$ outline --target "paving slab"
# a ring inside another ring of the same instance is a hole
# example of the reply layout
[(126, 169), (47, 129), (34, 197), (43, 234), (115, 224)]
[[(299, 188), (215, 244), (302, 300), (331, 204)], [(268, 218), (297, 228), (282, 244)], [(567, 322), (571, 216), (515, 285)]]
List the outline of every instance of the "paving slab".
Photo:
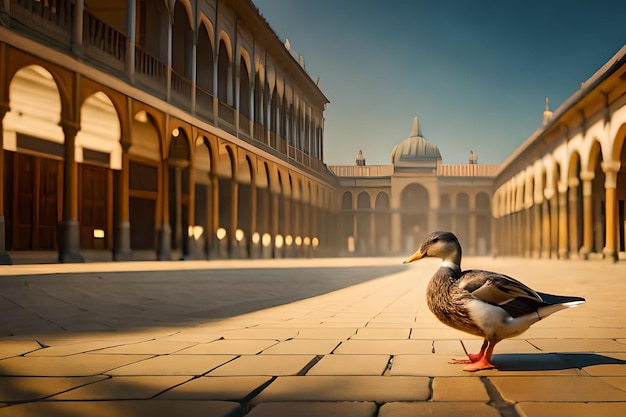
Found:
[(184, 355), (213, 354), (233, 354), (237, 355), (242, 354), (255, 354), (260, 353), (266, 349), (278, 343), (276, 340), (218, 340), (208, 343), (201, 343), (194, 346), (175, 352), (178, 354)]
[(121, 354), (125, 355), (132, 354), (145, 354), (160, 355), (173, 353), (187, 349), (196, 345), (196, 343), (190, 342), (185, 342), (161, 340), (153, 340), (149, 341), (131, 344), (126, 344), (118, 346), (100, 349), (91, 353), (98, 354)]
[(300, 328), (297, 335), (294, 339), (323, 339), (346, 340), (356, 333), (357, 328), (350, 328)]
[(603, 339), (564, 339), (560, 338), (546, 339), (528, 339), (528, 342), (535, 346), (542, 351), (547, 352), (622, 352), (626, 353), (626, 345), (607, 337)]
[(322, 340), (316, 339), (312, 340), (302, 339), (295, 339), (277, 343), (279, 344), (274, 345), (263, 351), (262, 355), (269, 354), (317, 354), (322, 355), (329, 354), (342, 342), (335, 340)]
[(3, 359), (16, 356), (21, 355), (32, 352), (42, 349), (41, 345), (35, 341), (31, 340), (0, 340), (0, 359)]
[(171, 388), (189, 380), (190, 376), (117, 376), (71, 390), (54, 396), (49, 399), (54, 400), (123, 400), (127, 399), (131, 400), (148, 399)]
[(520, 417), (552, 417), (556, 416), (579, 417), (589, 417), (593, 416), (604, 417), (623, 417), (626, 410), (626, 403), (621, 402), (592, 402), (588, 403), (582, 402), (523, 402), (516, 405), (516, 409)]
[(490, 399), (484, 384), (480, 379), (476, 378), (454, 377), (435, 377), (432, 382), (432, 401), (441, 401), (462, 402), (466, 401), (487, 403)]
[(36, 400), (46, 398), (59, 393), (109, 378), (103, 375), (98, 376), (80, 377), (0, 377), (0, 401), (5, 402), (19, 402)]
[(390, 359), (390, 355), (326, 355), (307, 372), (307, 375), (372, 375), (381, 376), (387, 368)]
[(265, 403), (255, 406), (245, 417), (291, 417), (295, 416), (302, 417), (376, 417), (378, 408), (376, 404), (372, 402), (302, 402), (298, 403), (282, 402)]
[(268, 402), (316, 401), (373, 401), (382, 402), (405, 401), (426, 401), (430, 396), (429, 379), (416, 377), (357, 376), (306, 376), (302, 377), (279, 377), (256, 397), (252, 399), (251, 404), (258, 404)]
[(410, 328), (374, 328), (366, 327), (358, 330), (356, 334), (349, 338), (353, 340), (362, 339), (373, 339), (396, 340), (402, 340), (409, 339), (410, 332)]
[(161, 394), (158, 398), (163, 399), (190, 400), (219, 400), (242, 401), (253, 394), (257, 390), (265, 385), (272, 380), (272, 377), (264, 376), (245, 376), (223, 377), (210, 377), (204, 377), (196, 378), (173, 388)]
[(0, 408), (0, 417), (67, 416), (114, 417), (176, 417), (180, 416), (191, 417), (240, 417), (242, 413), (241, 405), (234, 402), (208, 401), (188, 401), (145, 400), (141, 401), (81, 401), (33, 402)]
[(217, 368), (209, 373), (210, 376), (230, 376), (259, 375), (268, 376), (291, 375), (296, 375), (307, 368), (317, 357), (314, 355), (284, 355), (249, 355), (241, 356)]
[(598, 378), (569, 376), (527, 376), (522, 379), (515, 377), (490, 377), (491, 381), (505, 400), (514, 403), (528, 401), (579, 402), (604, 402), (609, 401), (626, 402), (626, 392), (617, 388)]
[(59, 357), (16, 357), (0, 360), (0, 375), (15, 376), (88, 376), (102, 374), (113, 369), (150, 358), (153, 355), (107, 355), (82, 354), (73, 356)]
[(179, 375), (200, 376), (222, 365), (231, 361), (237, 357), (236, 355), (167, 355), (155, 357), (142, 361), (123, 366), (107, 372), (108, 375), (124, 375), (128, 376), (139, 375)]
[(500, 417), (500, 412), (496, 409), (486, 404), (471, 402), (429, 402), (407, 403), (395, 403), (391, 402), (381, 406), (377, 417), (424, 417), (428, 416), (453, 417), (459, 416), (468, 417)]
[(432, 341), (426, 340), (349, 340), (342, 343), (333, 353), (336, 354), (388, 354), (392, 355), (411, 354), (422, 354), (431, 353), (432, 349)]

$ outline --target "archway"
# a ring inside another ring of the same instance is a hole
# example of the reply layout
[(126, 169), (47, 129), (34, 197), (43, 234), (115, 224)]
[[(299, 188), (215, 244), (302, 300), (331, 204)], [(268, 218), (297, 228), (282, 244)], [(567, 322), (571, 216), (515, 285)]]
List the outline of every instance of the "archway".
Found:
[(402, 190), (400, 202), (401, 226), (401, 247), (408, 253), (415, 251), (416, 247), (428, 233), (429, 194), (425, 187), (419, 184), (410, 184)]

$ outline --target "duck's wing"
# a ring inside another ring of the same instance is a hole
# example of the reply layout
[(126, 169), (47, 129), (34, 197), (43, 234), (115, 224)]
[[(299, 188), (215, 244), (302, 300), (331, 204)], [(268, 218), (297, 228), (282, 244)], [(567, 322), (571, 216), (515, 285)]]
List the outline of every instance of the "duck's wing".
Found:
[(469, 270), (463, 272), (459, 278), (458, 283), (459, 288), (466, 290), (473, 296), (482, 301), (499, 306), (505, 310), (513, 317), (517, 317), (537, 311), (538, 308), (545, 305), (544, 301), (539, 294), (524, 284), (515, 279), (505, 275), (493, 272), (480, 270)]

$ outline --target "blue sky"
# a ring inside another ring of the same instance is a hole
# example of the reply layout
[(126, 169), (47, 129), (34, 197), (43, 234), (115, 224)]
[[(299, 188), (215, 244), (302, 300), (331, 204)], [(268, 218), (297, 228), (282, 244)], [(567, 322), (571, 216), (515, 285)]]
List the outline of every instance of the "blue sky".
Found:
[(626, 43), (626, 0), (572, 0), (568, 1), (530, 0), (512, 1), (458, 0), (252, 0), (281, 40), (288, 39), (293, 50), (304, 56), (306, 69), (313, 78), (321, 77), (319, 86), (330, 102), (325, 113), (325, 162), (330, 165), (354, 164), (358, 150), (363, 150), (368, 165), (389, 164), (393, 146), (408, 137), (414, 115), (419, 117), (423, 136), (438, 146), (445, 164), (466, 163), (470, 148), (479, 156), (479, 163), (501, 163), (540, 126), (545, 105), (545, 97), (549, 97), (551, 110), (555, 110)]

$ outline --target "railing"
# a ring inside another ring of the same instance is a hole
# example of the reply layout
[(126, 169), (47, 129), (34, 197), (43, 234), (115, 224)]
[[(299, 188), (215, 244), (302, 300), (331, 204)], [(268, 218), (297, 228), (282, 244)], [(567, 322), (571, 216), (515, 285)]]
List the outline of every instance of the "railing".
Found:
[(253, 138), (265, 144), (266, 142), (266, 127), (256, 122), (254, 122), (253, 127)]
[(236, 134), (235, 129), (235, 109), (226, 103), (220, 100), (218, 103), (218, 115), (219, 119), (218, 123), (219, 127), (223, 128), (232, 134)]
[(72, 2), (69, 0), (45, 1), (29, 0), (11, 0), (10, 5), (10, 12), (11, 18), (29, 28), (43, 34), (69, 47), (71, 45), (72, 29)]
[(179, 74), (172, 69), (171, 72), (171, 99), (182, 108), (188, 110), (191, 108), (192, 90), (192, 83), (190, 79)]
[(167, 85), (167, 65), (162, 62), (157, 58), (153, 56), (139, 46), (135, 45), (135, 74), (141, 82), (150, 87), (157, 88), (159, 91), (164, 92)]
[(252, 136), (250, 130), (250, 122), (251, 122), (249, 118), (240, 113), (239, 114), (239, 130), (240, 134), (242, 133), (247, 136), (250, 137)]
[(209, 122), (212, 123), (214, 122), (214, 106), (213, 102), (214, 96), (205, 90), (200, 87), (196, 86), (196, 115)]
[(105, 62), (109, 65), (119, 70), (124, 70), (126, 58), (126, 47), (127, 39), (126, 35), (120, 32), (101, 20), (85, 11), (83, 23), (83, 45), (85, 49), (85, 54), (101, 61)]

